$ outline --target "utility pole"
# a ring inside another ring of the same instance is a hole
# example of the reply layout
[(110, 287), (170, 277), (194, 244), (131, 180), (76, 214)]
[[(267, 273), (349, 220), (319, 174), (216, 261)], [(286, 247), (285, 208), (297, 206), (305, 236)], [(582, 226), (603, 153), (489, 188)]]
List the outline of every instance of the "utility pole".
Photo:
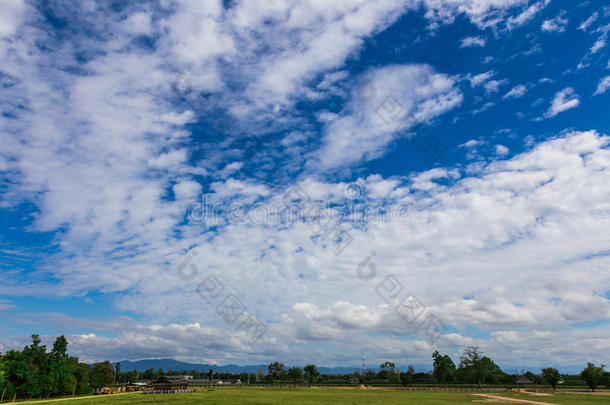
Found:
[(364, 378), (365, 372), (365, 360), (363, 356), (362, 361), (362, 372)]

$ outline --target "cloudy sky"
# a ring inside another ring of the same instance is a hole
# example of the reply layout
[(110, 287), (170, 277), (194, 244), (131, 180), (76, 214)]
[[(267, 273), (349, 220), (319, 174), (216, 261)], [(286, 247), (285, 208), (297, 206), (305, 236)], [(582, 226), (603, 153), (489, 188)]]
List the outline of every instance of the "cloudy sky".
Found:
[(456, 357), (465, 345), (477, 345), (504, 367), (555, 365), (562, 369), (610, 360), (610, 127), (608, 108), (610, 101), (610, 8), (596, 1), (507, 0), (183, 1), (163, 0), (138, 2), (1, 0), (0, 11), (0, 352), (24, 345), (30, 333), (39, 333), (48, 342), (61, 332), (69, 337), (71, 352), (86, 361), (173, 357), (183, 361), (228, 364), (257, 364), (279, 359), (287, 364), (355, 365), (364, 357), (371, 366), (387, 359), (400, 364), (427, 364), (434, 349)]

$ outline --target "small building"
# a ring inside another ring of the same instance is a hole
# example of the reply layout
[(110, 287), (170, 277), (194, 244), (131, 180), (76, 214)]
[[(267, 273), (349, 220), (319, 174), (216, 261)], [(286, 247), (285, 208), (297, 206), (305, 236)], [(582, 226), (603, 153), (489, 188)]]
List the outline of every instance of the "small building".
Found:
[(188, 382), (183, 379), (172, 379), (162, 376), (155, 380), (148, 383), (149, 389), (153, 391), (170, 392), (188, 389)]

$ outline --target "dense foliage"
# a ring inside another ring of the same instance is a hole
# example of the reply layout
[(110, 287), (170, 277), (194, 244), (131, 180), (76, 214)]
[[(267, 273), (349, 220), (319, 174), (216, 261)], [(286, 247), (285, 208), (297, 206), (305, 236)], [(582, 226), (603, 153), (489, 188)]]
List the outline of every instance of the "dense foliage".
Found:
[[(65, 395), (84, 394), (91, 392), (90, 377), (90, 366), (79, 362), (78, 358), (69, 356), (67, 352), (68, 342), (64, 336), (57, 337), (49, 353), (45, 345), (41, 345), (40, 337), (34, 333), (32, 337), (32, 344), (24, 347), (22, 351), (11, 350), (0, 356), (0, 381), (2, 392), (2, 399), (10, 397), (14, 399), (19, 398), (45, 398)], [(115, 372), (112, 368), (111, 377), (109, 383), (113, 382)]]

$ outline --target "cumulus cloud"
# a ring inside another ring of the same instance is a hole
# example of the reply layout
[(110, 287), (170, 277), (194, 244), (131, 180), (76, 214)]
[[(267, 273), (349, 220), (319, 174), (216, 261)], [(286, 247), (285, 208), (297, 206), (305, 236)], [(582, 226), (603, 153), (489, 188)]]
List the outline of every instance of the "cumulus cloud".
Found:
[(556, 93), (552, 101), (549, 109), (545, 115), (548, 118), (552, 117), (560, 113), (570, 109), (575, 108), (580, 104), (579, 96), (575, 93), (573, 88), (569, 87)]
[(351, 96), (351, 100), (341, 117), (327, 125), (324, 131), (323, 145), (314, 160), (324, 168), (334, 167), (380, 156), (385, 147), (403, 131), (416, 124), (428, 121), (457, 106), (462, 100), (462, 95), (454, 85), (456, 81), (449, 76), (436, 72), (429, 65), (394, 65), (376, 69), (365, 74)]
[[(607, 353), (607, 327), (559, 336), (573, 323), (608, 318), (608, 303), (598, 288), (608, 284), (607, 267), (608, 192), (604, 187), (609, 164), (607, 137), (594, 132), (563, 133), (519, 155), (467, 167), (450, 167), (391, 177), (369, 175), (356, 180), (362, 195), (399, 216), (393, 221), (373, 221), (359, 214), (367, 207), (354, 201), (354, 211), (338, 219), (354, 240), (340, 257), (303, 222), (284, 220), (276, 213), (284, 195), (242, 172), (253, 161), (261, 171), (277, 162), (273, 143), (258, 137), (270, 128), (292, 128), (280, 145), (294, 147), (309, 162), (308, 172), (290, 179), (317, 202), (345, 196), (346, 182), (318, 180), (317, 172), (380, 156), (392, 141), (417, 123), (426, 123), (457, 107), (463, 99), (454, 77), (422, 64), (384, 66), (365, 72), (351, 91), (342, 68), (368, 37), (384, 29), (415, 4), (378, 1), (337, 5), (317, 2), (268, 6), (244, 2), (225, 9), (220, 2), (160, 3), (160, 10), (141, 6), (122, 10), (60, 7), (52, 10), (70, 26), (86, 24), (92, 35), (85, 40), (69, 35), (56, 42), (34, 23), (21, 35), (20, 28), (33, 9), (18, 1), (2, 2), (0, 28), (7, 51), (0, 61), (3, 77), (0, 166), (8, 178), (2, 184), (1, 207), (34, 206), (26, 224), (29, 232), (54, 232), (56, 246), (36, 270), (0, 272), (2, 294), (60, 296), (94, 293), (107, 297), (116, 310), (138, 314), (138, 321), (78, 320), (47, 314), (35, 322), (80, 326), (70, 332), (70, 347), (86, 361), (154, 356), (227, 363), (283, 358), (296, 362), (311, 361), (312, 353), (333, 363), (351, 362), (365, 351), (375, 356), (429, 359), (430, 346), (421, 336), (400, 328), (397, 317), (375, 291), (380, 282), (392, 273), (440, 319), (457, 330), (439, 339), (440, 350), (457, 351), (460, 344), (477, 343), (506, 360), (516, 356), (496, 344), (554, 340), (574, 348), (577, 338), (585, 336), (591, 344), (578, 349), (578, 354)], [(512, 28), (532, 17), (547, 2), (485, 1), (424, 1), (429, 22), (442, 25), (462, 14), (481, 27), (496, 26), (508, 18)], [(228, 293), (233, 291), (252, 313), (266, 322), (270, 332), (255, 347), (243, 332), (228, 323), (201, 297), (200, 282), (214, 274)], [(342, 111), (316, 114), (320, 121), (292, 130), (304, 121), (293, 107), (300, 100), (317, 100), (328, 92), (347, 101)], [(187, 222), (185, 213), (202, 202), (203, 189), (214, 203), (236, 203), (239, 209), (218, 224)], [(257, 143), (234, 130), (222, 138), (207, 130), (218, 116), (234, 119), (256, 135)], [(263, 202), (280, 219), (271, 223), (244, 222), (242, 213)], [(470, 83), (494, 94), (504, 83), (492, 71), (469, 77)], [(578, 98), (570, 88), (556, 94), (549, 115), (577, 106)], [(378, 277), (368, 283), (358, 278), (355, 270), (372, 251)], [(189, 258), (197, 270), (192, 281), (181, 280), (176, 269)], [(469, 336), (471, 325), (494, 334), (487, 340)], [(297, 149), (319, 136), (318, 123), (323, 137), (318, 150)], [(2, 338), (1, 348), (13, 347), (24, 339)], [(520, 354), (524, 359), (540, 349), (532, 344)], [(521, 5), (526, 9), (511, 21), (508, 12)], [(558, 363), (572, 361), (574, 356), (557, 352)], [(0, 309), (10, 313), (12, 302), (0, 301)]]

